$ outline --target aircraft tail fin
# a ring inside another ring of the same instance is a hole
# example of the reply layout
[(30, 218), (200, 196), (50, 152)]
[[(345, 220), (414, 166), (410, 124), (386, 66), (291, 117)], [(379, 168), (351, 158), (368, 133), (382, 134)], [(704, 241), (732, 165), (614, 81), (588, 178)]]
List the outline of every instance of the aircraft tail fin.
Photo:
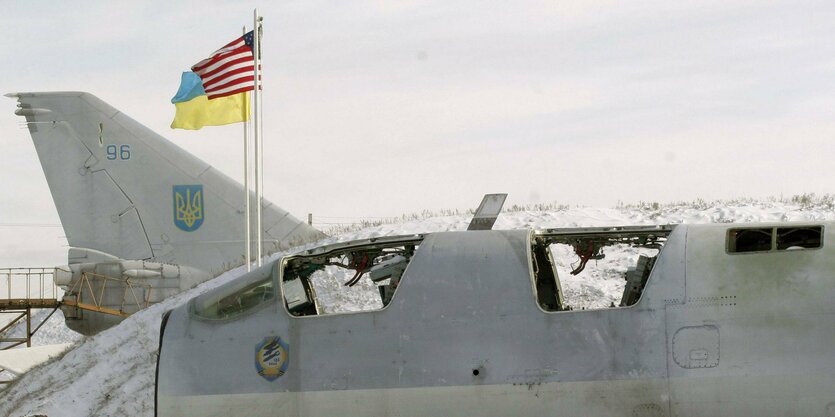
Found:
[[(243, 186), (91, 94), (80, 92), (11, 93), (18, 101), (17, 114), (25, 118), (70, 246), (102, 252), (123, 259), (151, 260), (191, 266), (215, 275), (244, 262)], [(264, 242), (267, 252), (321, 239), (324, 234), (265, 200), (262, 205)]]

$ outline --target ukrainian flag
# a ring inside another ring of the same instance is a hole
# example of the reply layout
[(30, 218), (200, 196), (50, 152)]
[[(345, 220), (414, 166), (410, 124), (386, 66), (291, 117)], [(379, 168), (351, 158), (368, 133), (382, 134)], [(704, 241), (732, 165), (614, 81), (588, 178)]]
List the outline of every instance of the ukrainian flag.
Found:
[(215, 98), (211, 100), (208, 99), (204, 90), (201, 78), (194, 71), (183, 72), (181, 79), (181, 84), (177, 93), (171, 101), (176, 106), (176, 114), (170, 128), (177, 129), (198, 130), (205, 126), (215, 126), (247, 121), (250, 119), (249, 91), (228, 96)]

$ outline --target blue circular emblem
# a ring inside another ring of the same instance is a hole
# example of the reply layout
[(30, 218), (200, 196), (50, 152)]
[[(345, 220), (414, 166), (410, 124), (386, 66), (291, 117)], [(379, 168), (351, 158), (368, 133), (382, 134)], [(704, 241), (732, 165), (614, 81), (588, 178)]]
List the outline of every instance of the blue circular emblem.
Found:
[(255, 367), (258, 374), (269, 381), (273, 381), (281, 376), (286, 372), (289, 365), (289, 346), (279, 337), (266, 337), (255, 346)]

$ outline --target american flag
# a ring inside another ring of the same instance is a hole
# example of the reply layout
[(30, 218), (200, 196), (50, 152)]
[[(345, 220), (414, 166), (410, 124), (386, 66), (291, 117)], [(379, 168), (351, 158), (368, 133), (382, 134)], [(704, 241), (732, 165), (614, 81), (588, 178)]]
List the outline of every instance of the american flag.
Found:
[(208, 99), (212, 99), (237, 94), (242, 92), (254, 90), (254, 70), (253, 47), (254, 39), (253, 32), (251, 31), (214, 52), (207, 58), (192, 66), (192, 70), (200, 76)]

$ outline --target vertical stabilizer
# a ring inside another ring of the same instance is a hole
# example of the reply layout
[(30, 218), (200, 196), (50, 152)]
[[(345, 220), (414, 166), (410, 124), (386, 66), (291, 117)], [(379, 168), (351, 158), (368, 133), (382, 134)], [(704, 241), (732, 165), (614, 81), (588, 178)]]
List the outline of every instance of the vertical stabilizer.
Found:
[[(81, 92), (13, 93), (19, 102), (17, 114), (25, 117), (70, 246), (103, 252), (121, 259), (145, 260), (191, 266), (215, 275), (244, 262), (243, 187), (207, 164), (90, 94)], [(275, 205), (264, 201), (264, 248), (272, 251), (320, 239), (324, 235)]]

